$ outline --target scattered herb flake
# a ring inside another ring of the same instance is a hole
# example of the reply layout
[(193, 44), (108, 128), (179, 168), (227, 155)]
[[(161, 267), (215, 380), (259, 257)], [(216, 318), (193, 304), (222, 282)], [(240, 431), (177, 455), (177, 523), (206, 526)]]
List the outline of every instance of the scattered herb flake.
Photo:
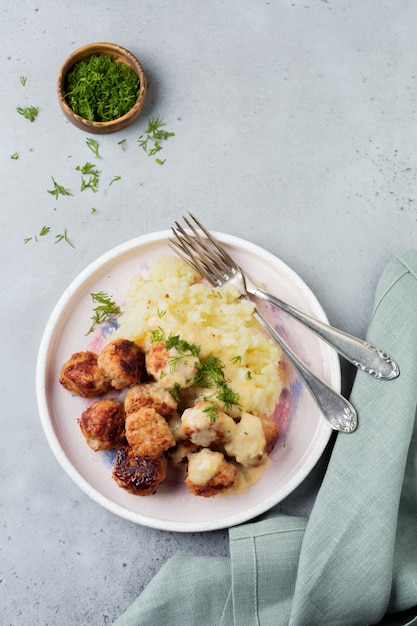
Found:
[(100, 158), (99, 149), (99, 145), (98, 141), (90, 137), (86, 139), (86, 143), (95, 156), (96, 158)]
[(126, 139), (124, 139), (120, 141), (119, 140), (118, 145), (120, 145), (123, 151), (125, 151), (125, 149)]
[(24, 241), (25, 244), (33, 240), (37, 243), (38, 241), (38, 237), (43, 237), (47, 235), (50, 231), (50, 227), (48, 226), (43, 226), (40, 231), (39, 234), (34, 236), (25, 238)]
[(18, 113), (27, 119), (31, 122), (33, 122), (37, 116), (39, 112), (39, 107), (29, 106), (27, 107), (17, 107), (16, 110)]
[(114, 176), (112, 180), (110, 181), (109, 186), (110, 186), (115, 182), (121, 180), (121, 176)]
[(56, 235), (55, 238), (56, 239), (55, 243), (60, 243), (58, 242), (65, 241), (69, 245), (74, 248), (76, 248), (75, 247), (69, 239), (67, 233), (67, 232), (66, 228), (64, 232), (65, 233)]
[(22, 86), (25, 86), (27, 81), (27, 77), (23, 76), (20, 76), (20, 82)]
[(51, 177), (53, 182), (53, 189), (47, 191), (49, 194), (54, 195), (57, 200), (60, 195), (65, 196), (73, 196), (72, 192), (61, 185), (57, 183), (53, 177)]
[(16, 151), (12, 156), (11, 154), (11, 159), (13, 160), (17, 160), (19, 159), (19, 155)]

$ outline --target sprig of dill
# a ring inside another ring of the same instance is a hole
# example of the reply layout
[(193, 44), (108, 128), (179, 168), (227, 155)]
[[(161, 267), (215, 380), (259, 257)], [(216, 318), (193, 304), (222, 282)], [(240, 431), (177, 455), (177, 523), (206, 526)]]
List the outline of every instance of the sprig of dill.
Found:
[(68, 189), (57, 183), (53, 177), (51, 177), (53, 182), (53, 189), (49, 190), (47, 190), (49, 194), (54, 195), (57, 200), (60, 195), (65, 196), (73, 196), (72, 192)]
[(99, 142), (92, 138), (90, 137), (86, 139), (86, 144), (93, 153), (96, 158), (101, 158), (99, 152)]
[(119, 306), (115, 303), (107, 293), (101, 291), (97, 293), (90, 293), (93, 303), (98, 305), (93, 310), (92, 323), (86, 335), (90, 334), (98, 324), (108, 321), (113, 321), (116, 316), (120, 314), (121, 310)]
[(62, 241), (66, 242), (69, 245), (73, 248), (76, 248), (70, 240), (67, 234), (67, 230), (65, 228), (64, 233), (60, 234), (57, 234), (55, 237), (55, 243), (59, 243)]
[[(91, 189), (95, 194), (98, 190), (98, 186), (99, 182), (100, 171), (96, 169), (95, 165), (90, 162), (86, 162), (83, 166), (78, 166), (74, 169), (81, 172), (81, 186), (80, 190), (83, 191), (86, 189)], [(86, 176), (90, 177), (87, 179), (84, 177)]]
[(16, 110), (18, 113), (27, 119), (31, 122), (33, 122), (37, 116), (39, 112), (39, 107), (29, 106), (27, 107), (17, 107)]

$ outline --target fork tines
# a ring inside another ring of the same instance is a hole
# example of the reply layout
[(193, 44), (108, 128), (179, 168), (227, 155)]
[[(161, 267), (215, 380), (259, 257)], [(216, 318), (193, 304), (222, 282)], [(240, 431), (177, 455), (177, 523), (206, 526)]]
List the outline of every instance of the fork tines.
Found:
[(183, 217), (185, 223), (191, 232), (187, 232), (178, 222), (175, 222), (175, 227), (171, 229), (176, 239), (169, 239), (169, 245), (174, 251), (197, 271), (210, 280), (217, 282), (216, 274), (220, 273), (226, 276), (234, 272), (235, 265), (232, 259), (214, 236), (190, 213), (189, 214), (193, 222), (185, 217)]

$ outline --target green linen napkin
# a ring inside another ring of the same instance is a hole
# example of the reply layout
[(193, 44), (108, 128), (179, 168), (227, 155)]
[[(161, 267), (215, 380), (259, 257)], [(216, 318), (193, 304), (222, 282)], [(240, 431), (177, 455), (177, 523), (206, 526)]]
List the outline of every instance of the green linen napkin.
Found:
[[(283, 515), (277, 507), (255, 521), (229, 529), (230, 557), (221, 558), (177, 556), (170, 559), (138, 598), (116, 622), (117, 626), (290, 626), (368, 626), (374, 624), (417, 624), (413, 607), (417, 606), (417, 318), (417, 250), (411, 250), (394, 260), (385, 270), (378, 285), (374, 311), (367, 338), (393, 356), (399, 363), (401, 375), (393, 381), (380, 381), (358, 370), (350, 399), (358, 411), (359, 425), (353, 434), (337, 436), (328, 467), (309, 519)], [(396, 612), (397, 619), (383, 617)], [(401, 620), (397, 612), (408, 611)]]

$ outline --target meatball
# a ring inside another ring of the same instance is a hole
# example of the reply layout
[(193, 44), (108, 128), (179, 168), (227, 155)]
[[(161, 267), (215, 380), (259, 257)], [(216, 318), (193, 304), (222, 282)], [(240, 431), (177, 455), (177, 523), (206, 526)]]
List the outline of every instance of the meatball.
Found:
[(234, 486), (238, 471), (235, 465), (226, 461), (222, 453), (213, 451), (207, 448), (204, 448), (190, 457), (188, 465), (188, 474), (185, 480), (186, 485), (192, 494), (197, 496), (210, 497), (214, 496)]
[(112, 476), (119, 486), (134, 495), (145, 496), (155, 493), (161, 483), (166, 479), (167, 471), (167, 460), (163, 457), (150, 459), (138, 456), (130, 446), (126, 445), (117, 450), (115, 462)]
[(155, 409), (161, 415), (165, 418), (171, 417), (175, 412), (177, 408), (177, 403), (172, 394), (167, 390), (162, 388), (156, 383), (140, 383), (132, 386), (127, 392), (125, 398), (125, 407), (126, 413), (132, 413), (143, 407), (149, 406)]
[(171, 390), (175, 388), (184, 388), (189, 387), (193, 384), (197, 371), (200, 359), (189, 352), (179, 352), (175, 347), (168, 349), (164, 342), (155, 342), (146, 355), (146, 368), (148, 373), (158, 382), (161, 387)]
[(119, 401), (112, 398), (98, 400), (83, 412), (81, 417), (78, 421), (83, 434), (89, 447), (96, 451), (118, 447), (125, 442), (125, 414), (123, 404)]
[(272, 451), (275, 445), (279, 438), (279, 434), (280, 434), (278, 426), (276, 425), (274, 421), (266, 417), (261, 417), (262, 425), (266, 441), (266, 453), (269, 455)]
[(69, 360), (64, 363), (61, 369), (59, 381), (64, 388), (76, 395), (84, 397), (96, 397), (102, 395), (110, 389), (110, 381), (108, 376), (99, 368), (97, 354), (89, 351), (83, 351), (72, 354)]
[(116, 389), (123, 389), (131, 385), (140, 381), (145, 371), (145, 358), (144, 354), (137, 344), (132, 341), (124, 339), (117, 339), (107, 344), (101, 351), (98, 357), (98, 365), (100, 368), (110, 380), (111, 386)]
[(272, 449), (278, 437), (278, 429), (273, 421), (247, 413), (243, 413), (240, 420), (236, 425), (236, 428), (232, 438), (225, 446), (225, 450), (228, 455), (235, 458), (238, 463), (248, 467), (260, 466), (266, 459), (268, 455), (268, 449)]
[(175, 439), (165, 419), (151, 407), (144, 407), (135, 412), (127, 414), (125, 424), (126, 434), (126, 438), (136, 455), (148, 458), (157, 458), (164, 452), (175, 445)]
[(195, 406), (184, 411), (181, 418), (182, 424), (182, 428), (184, 435), (194, 443), (201, 446), (206, 447), (225, 444), (230, 440), (234, 432), (236, 425), (233, 419), (214, 405), (208, 402), (202, 401), (198, 401)]

